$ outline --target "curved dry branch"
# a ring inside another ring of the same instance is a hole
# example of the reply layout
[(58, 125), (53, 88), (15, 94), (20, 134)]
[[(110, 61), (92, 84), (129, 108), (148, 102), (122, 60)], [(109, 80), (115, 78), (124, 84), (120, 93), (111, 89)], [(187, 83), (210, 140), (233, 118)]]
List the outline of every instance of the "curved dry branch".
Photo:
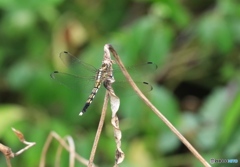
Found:
[(124, 75), (134, 90), (138, 95), (144, 102), (147, 106), (149, 106), (154, 113), (170, 128), (173, 133), (175, 133), (182, 142), (204, 166), (209, 167), (211, 166), (208, 163), (197, 151), (186, 139), (177, 129), (173, 126), (161, 112), (152, 104), (140, 90), (136, 85), (131, 77), (124, 66), (120, 58), (115, 50), (110, 44), (106, 44), (105, 47), (108, 47), (111, 52), (116, 60), (116, 62), (119, 66)]
[[(50, 133), (44, 145), (43, 150), (41, 154), (40, 162), (39, 167), (45, 167), (47, 153), (51, 143), (53, 139), (56, 139), (61, 145), (63, 147), (68, 151), (69, 151), (70, 154), (74, 155), (75, 159), (81, 163), (87, 166), (89, 161), (82, 157), (77, 153), (75, 152), (71, 152), (74, 150), (71, 148), (72, 147), (68, 145), (64, 139), (59, 136), (56, 132), (50, 132)], [(97, 166), (93, 164), (94, 167), (95, 167)], [(71, 142), (70, 145), (72, 145)]]

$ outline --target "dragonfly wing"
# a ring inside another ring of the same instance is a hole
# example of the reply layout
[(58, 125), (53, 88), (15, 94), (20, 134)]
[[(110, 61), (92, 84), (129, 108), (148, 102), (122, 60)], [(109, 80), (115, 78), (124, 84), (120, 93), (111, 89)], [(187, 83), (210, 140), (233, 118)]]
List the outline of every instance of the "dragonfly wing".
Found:
[[(158, 67), (155, 63), (151, 62), (147, 62), (145, 63), (133, 66), (127, 67), (126, 68), (126, 69), (134, 80), (138, 80), (141, 79), (145, 80), (147, 79), (143, 77), (146, 76), (143, 74), (148, 74), (148, 75), (153, 73)], [(121, 80), (125, 80), (125, 78), (122, 73), (122, 72), (118, 66), (114, 66), (113, 69), (113, 73), (115, 78)]]
[[(135, 93), (133, 89), (129, 83), (125, 81), (116, 81), (118, 82), (114, 82), (112, 85), (113, 88), (116, 94), (117, 95), (123, 93), (121, 92), (125, 92), (129, 95), (130, 95)], [(135, 82), (135, 83), (137, 86), (141, 91), (147, 93), (145, 92), (149, 92), (153, 90), (153, 89), (152, 85), (147, 82)]]
[[(142, 64), (141, 64), (130, 67), (126, 67), (127, 71), (129, 72), (135, 83), (142, 92), (149, 92), (153, 89), (152, 85), (145, 81), (148, 79), (146, 76), (153, 73), (157, 68), (157, 65), (151, 62), (147, 62)], [(127, 81), (125, 77), (122, 73), (119, 67), (114, 67), (113, 72), (114, 77), (116, 81), (117, 82), (114, 82), (112, 86), (116, 92), (122, 92), (126, 90), (127, 94), (134, 94), (133, 88), (130, 85)], [(146, 74), (148, 75), (145, 75)]]
[(94, 77), (81, 77), (77, 75), (73, 74), (63, 73), (65, 72), (54, 71), (54, 72), (50, 74), (51, 78), (68, 87), (73, 89), (74, 90), (78, 92), (79, 91), (84, 91), (86, 90), (90, 92), (94, 85), (95, 79), (94, 81)]
[(96, 74), (97, 70), (95, 67), (82, 61), (78, 59), (74, 56), (69, 53), (70, 52), (65, 51), (63, 52), (61, 52), (59, 57), (60, 57), (63, 63), (68, 67), (70, 71), (69, 72), (78, 76), (93, 76), (91, 75)]

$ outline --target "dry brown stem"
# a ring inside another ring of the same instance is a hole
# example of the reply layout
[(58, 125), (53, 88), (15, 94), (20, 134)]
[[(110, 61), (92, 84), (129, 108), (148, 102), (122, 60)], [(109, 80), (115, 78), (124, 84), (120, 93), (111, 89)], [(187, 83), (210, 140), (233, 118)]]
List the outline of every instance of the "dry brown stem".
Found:
[[(86, 159), (82, 157), (73, 150), (75, 149), (71, 147), (75, 147), (73, 146), (75, 145), (70, 142), (69, 146), (66, 142), (65, 139), (60, 137), (56, 132), (50, 132), (50, 133), (47, 139), (43, 148), (43, 150), (41, 156), (40, 163), (39, 167), (45, 167), (46, 157), (47, 156), (47, 152), (53, 139), (55, 139), (59, 142), (61, 146), (65, 148), (70, 154), (70, 157), (74, 156), (75, 159), (81, 163), (87, 166), (88, 164), (88, 160), (86, 160)], [(96, 167), (97, 166), (93, 164), (94, 167)], [(70, 159), (72, 159), (71, 157)], [(71, 161), (70, 163), (72, 163)]]
[(131, 77), (124, 66), (120, 58), (115, 50), (110, 44), (106, 44), (106, 47), (108, 47), (116, 60), (116, 62), (119, 66), (127, 80), (134, 90), (147, 106), (149, 106), (154, 113), (170, 128), (172, 132), (176, 134), (178, 137), (193, 154), (204, 166), (209, 167), (211, 166), (208, 163), (197, 151), (185, 138), (167, 119), (156, 107), (152, 104), (140, 90), (136, 85)]
[(98, 127), (94, 141), (90, 156), (89, 160), (88, 167), (92, 167), (93, 165), (93, 163), (97, 147), (98, 143), (102, 130), (102, 129), (104, 122), (106, 114), (107, 106), (109, 99), (108, 93), (107, 90), (105, 96), (102, 110), (100, 119)]
[(15, 157), (16, 156), (20, 155), (22, 153), (28, 149), (36, 144), (35, 142), (30, 142), (26, 141), (23, 134), (19, 131), (13, 128), (12, 129), (13, 131), (16, 135), (20, 141), (21, 142), (27, 146), (17, 152), (16, 153), (12, 152), (11, 148), (8, 147), (0, 143), (0, 150), (5, 156), (7, 164), (8, 167), (11, 167), (11, 164), (10, 159)]

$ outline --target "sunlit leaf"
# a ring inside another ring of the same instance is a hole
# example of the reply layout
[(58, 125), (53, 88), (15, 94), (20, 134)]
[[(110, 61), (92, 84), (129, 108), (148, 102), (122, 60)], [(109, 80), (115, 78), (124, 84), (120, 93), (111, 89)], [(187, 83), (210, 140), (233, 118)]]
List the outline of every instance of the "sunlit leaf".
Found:
[(215, 47), (222, 53), (226, 53), (230, 51), (231, 48), (232, 50), (233, 44), (233, 37), (230, 32), (230, 30), (226, 21), (223, 17), (219, 17), (218, 15), (213, 14), (211, 15), (205, 16), (200, 22), (198, 27), (199, 37), (202, 42), (204, 46), (208, 48)]
[(234, 136), (234, 133), (235, 135), (240, 124), (238, 119), (240, 115), (240, 96), (239, 91), (237, 95), (236, 95), (234, 100), (231, 106), (228, 108), (226, 113), (224, 113), (224, 117), (222, 118), (221, 131), (220, 136), (221, 140), (219, 140), (219, 143), (220, 147), (224, 147), (225, 143), (226, 145), (228, 141), (232, 139), (232, 136)]
[(158, 150), (162, 153), (169, 153), (174, 151), (178, 146), (179, 148), (180, 142), (180, 140), (178, 138), (173, 132), (169, 130), (170, 131), (165, 131), (163, 134), (162, 132), (158, 138), (158, 142), (157, 140), (158, 144), (157, 142)]
[[(150, 99), (152, 102), (160, 111), (172, 124), (177, 125), (179, 117), (179, 112), (178, 105), (176, 100), (170, 92), (163, 87), (155, 87), (154, 85), (154, 88), (152, 92), (151, 91), (151, 95)], [(163, 125), (162, 120), (161, 120), (155, 115), (151, 116), (152, 120), (151, 120), (152, 122), (151, 123), (157, 124), (161, 122)], [(166, 126), (162, 126), (162, 128), (166, 129), (167, 128)], [(154, 117), (156, 118), (153, 118)]]
[(22, 107), (18, 105), (12, 104), (13, 105), (8, 104), (10, 105), (0, 105), (0, 115), (1, 113), (0, 120), (1, 124), (0, 129), (0, 137), (2, 133), (12, 126), (14, 124), (19, 121), (21, 121), (25, 119), (24, 117), (24, 113), (25, 109)]

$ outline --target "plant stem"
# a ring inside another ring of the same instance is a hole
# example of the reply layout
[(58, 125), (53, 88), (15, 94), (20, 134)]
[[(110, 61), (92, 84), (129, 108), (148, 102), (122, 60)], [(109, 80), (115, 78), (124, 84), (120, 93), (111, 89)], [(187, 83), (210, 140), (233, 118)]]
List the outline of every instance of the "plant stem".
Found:
[(144, 102), (147, 106), (149, 106), (156, 115), (171, 129), (173, 133), (175, 133), (178, 137), (193, 154), (204, 166), (209, 167), (211, 166), (208, 163), (197, 151), (186, 139), (168, 120), (156, 107), (152, 104), (140, 90), (136, 85), (131, 77), (124, 66), (120, 58), (117, 53), (111, 45), (107, 44), (105, 45), (108, 45), (109, 49), (112, 53), (115, 59), (116, 59), (116, 63), (118, 64), (122, 71), (124, 75), (134, 90), (138, 95)]
[(97, 147), (98, 143), (102, 130), (102, 129), (104, 122), (106, 114), (107, 106), (109, 99), (108, 91), (107, 90), (105, 96), (102, 110), (100, 119), (98, 127), (94, 141), (90, 156), (89, 160), (88, 167), (92, 167), (93, 165), (93, 163)]

